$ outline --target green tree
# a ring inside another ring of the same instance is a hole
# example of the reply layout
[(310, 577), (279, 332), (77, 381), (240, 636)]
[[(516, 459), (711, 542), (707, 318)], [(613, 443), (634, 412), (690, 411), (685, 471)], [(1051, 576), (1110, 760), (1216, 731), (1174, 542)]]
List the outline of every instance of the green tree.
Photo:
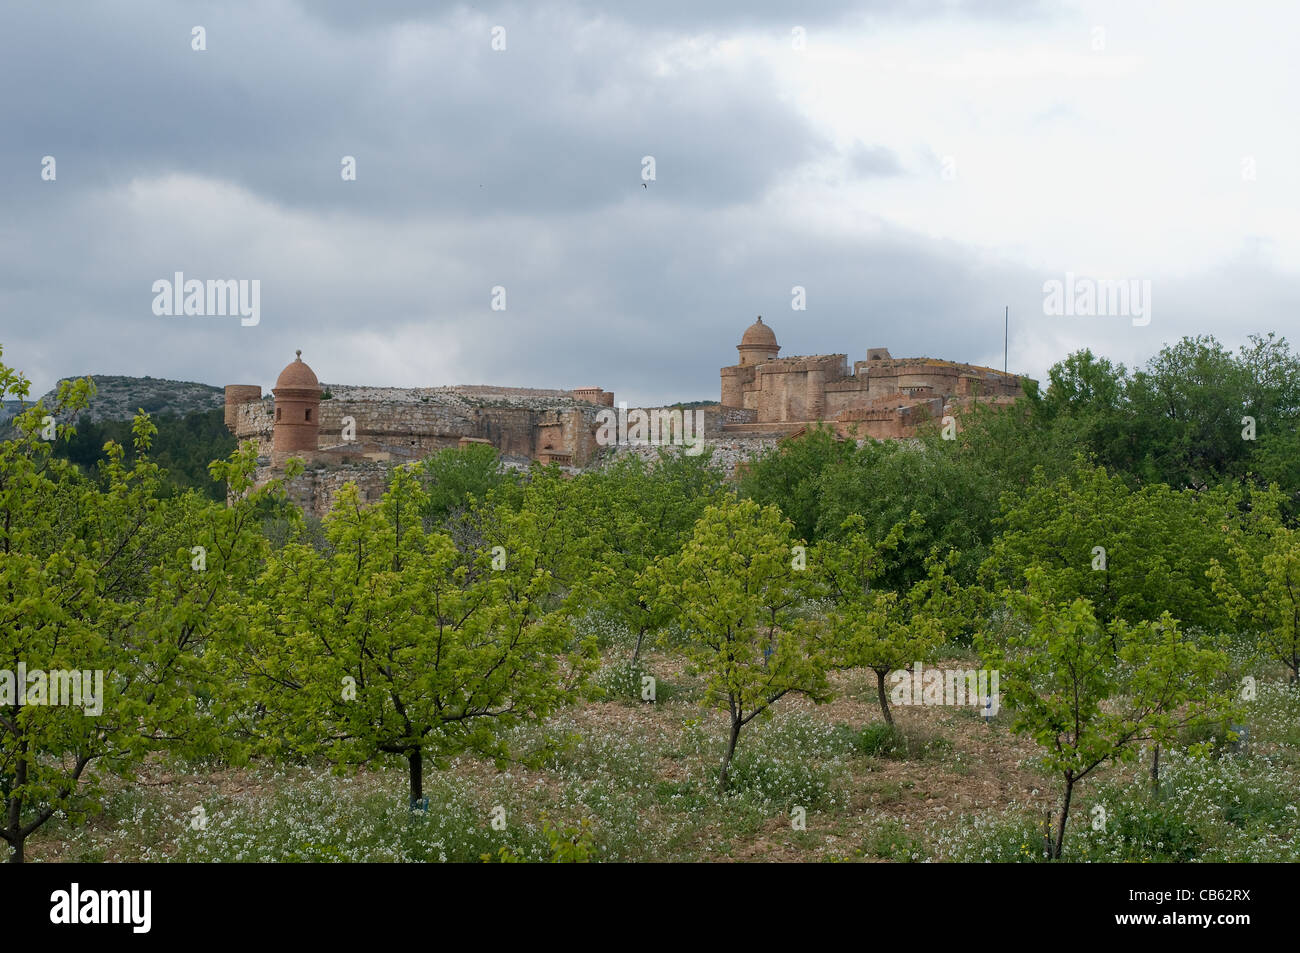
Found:
[(224, 648), (238, 678), (262, 713), (255, 729), (269, 745), (327, 757), (340, 767), (397, 755), (407, 762), (411, 803), (421, 801), (425, 757), (442, 766), (455, 754), (471, 750), (499, 757), (506, 755), (503, 731), (522, 720), (539, 718), (569, 698), (589, 666), (583, 652), (573, 650), (564, 614), (546, 609), (554, 578), (542, 560), (544, 527), (513, 514), (496, 525), (505, 539), (503, 561), (490, 551), (460, 552), (446, 534), (425, 531), (426, 497), (415, 474), (399, 467), (379, 505), (363, 507), (354, 485), (345, 485), (325, 523), (328, 545), (325, 552), (294, 542), (272, 554), (249, 611), (246, 635)]
[(900, 592), (878, 587), (907, 533), (923, 526), (923, 520), (915, 512), (906, 523), (897, 523), (882, 540), (873, 542), (860, 515), (848, 516), (837, 539), (819, 543), (812, 558), (818, 576), (834, 606), (829, 614), (830, 656), (838, 667), (867, 667), (876, 674), (879, 702), (885, 722), (894, 725), (885, 684), (890, 672), (929, 660), (951, 631), (950, 620), (946, 618), (946, 568), (942, 560), (930, 559), (926, 579)]
[(432, 524), (441, 526), (449, 519), (473, 505), (474, 501), (482, 501), (493, 491), (504, 486), (517, 483), (518, 478), (515, 472), (503, 466), (497, 449), (489, 444), (471, 444), (463, 448), (452, 447), (441, 450), (427, 457), (420, 466), (419, 474), (426, 496), (424, 515)]
[(1040, 569), (1058, 599), (1088, 598), (1102, 624), (1121, 619), (1155, 621), (1166, 609), (1182, 622), (1217, 628), (1225, 619), (1222, 605), (1204, 572), (1240, 520), (1235, 497), (1227, 491), (1209, 492), (1176, 491), (1160, 483), (1132, 491), (1121, 477), (1080, 461), (1075, 473), (1051, 482), (1040, 472), (1022, 496), (1005, 495), (999, 533), (980, 574), (988, 590), (1023, 586), (1027, 569)]
[(692, 670), (706, 677), (705, 704), (728, 713), (730, 724), (727, 747), (719, 775), (719, 789), (726, 790), (729, 769), (742, 728), (786, 695), (799, 692), (819, 703), (830, 698), (825, 664), (811, 625), (797, 613), (810, 584), (807, 570), (797, 569), (794, 529), (775, 506), (764, 507), (751, 500), (724, 501), (706, 508), (678, 555), (660, 559), (642, 575), (642, 590), (663, 605), (673, 607), (687, 634), (684, 652)]
[(1004, 596), (1025, 625), (1014, 627), (1003, 640), (982, 632), (975, 640), (984, 665), (999, 672), (1001, 700), (1014, 712), (1013, 731), (1032, 737), (1045, 751), (1045, 763), (1063, 779), (1063, 795), (1052, 857), (1061, 857), (1074, 788), (1104, 763), (1133, 759), (1141, 742), (1167, 743), (1180, 729), (1223, 721), (1231, 703), (1217, 676), (1229, 663), (1223, 652), (1200, 647), (1185, 637), (1170, 615), (1132, 625), (1120, 619), (1103, 626), (1086, 598), (1055, 602), (1044, 573), (1031, 568), (1027, 592), (1004, 591)]
[(922, 518), (908, 528), (881, 581), (888, 587), (902, 591), (927, 578), (927, 559), (933, 550), (958, 553), (952, 572), (964, 582), (973, 581), (984, 552), (993, 535), (993, 524), (998, 512), (998, 487), (989, 473), (977, 464), (950, 451), (946, 441), (938, 440), (923, 445), (868, 441), (848, 457), (825, 468), (820, 481), (821, 500), (817, 526), (818, 539), (832, 538), (844, 533), (845, 519), (854, 514), (862, 516), (864, 528), (873, 538), (884, 539), (896, 524), (909, 521), (913, 512)]
[[(1052, 434), (1051, 443), (1069, 454), (1061, 461), (1069, 470), (1072, 456), (1081, 450), (1103, 465), (1120, 468), (1131, 466), (1134, 454), (1133, 444), (1135, 439), (1127, 395), (1130, 378), (1123, 365), (1117, 365), (1085, 348), (1068, 356), (1050, 369), (1048, 386), (1041, 402), (1040, 417), (1042, 428)], [(1057, 475), (1063, 475), (1063, 471), (1057, 467)]]
[[(943, 440), (941, 422), (937, 421), (919, 432), (926, 445), (949, 456), (972, 475), (962, 478), (962, 486), (973, 486), (980, 490), (979, 500), (996, 499), (1001, 493), (1018, 491), (1030, 483), (1036, 470), (1041, 468), (1052, 478), (1070, 472), (1080, 445), (1063, 427), (1054, 426), (1036, 387), (1027, 384), (1027, 395), (1010, 404), (979, 403), (962, 411), (959, 428), (950, 440)], [(992, 528), (986, 523), (981, 525), (981, 537), (986, 543)]]
[[(44, 438), (46, 415), (70, 418), (89, 401), (94, 385), (87, 379), (61, 383), (55, 408), (38, 405), (19, 417), (15, 439), (0, 443), (0, 655), (5, 699), (0, 704), (0, 793), (5, 809), (0, 835), (10, 846), (12, 862), (24, 860), (26, 839), (60, 810), (77, 819), (94, 810), (105, 773), (128, 774), (149, 751), (211, 752), (220, 734), (218, 685), (209, 679), (205, 654), (219, 607), (232, 597), (257, 560), (261, 544), (248, 501), (219, 507), (190, 494), (168, 502), (161, 498), (164, 476), (147, 455), (154, 430), (146, 416), (134, 423), (135, 465), (127, 469), (122, 446), (109, 443), (99, 482), (85, 479), (72, 465), (52, 455), (51, 443), (67, 440), (75, 431), (69, 422), (56, 427), (53, 441)], [(250, 448), (214, 466), (214, 475), (249, 493), (255, 452)], [(0, 394), (26, 395), (27, 382), (0, 364)], [(52, 695), (56, 682), (74, 691), (62, 698)], [(29, 675), (20, 685), (20, 668)]]
[(721, 475), (710, 465), (709, 454), (689, 455), (660, 449), (657, 461), (649, 462), (636, 455), (623, 455), (601, 470), (582, 474), (575, 482), (583, 495), (583, 512), (596, 538), (593, 543), (598, 557), (593, 561), (587, 605), (600, 609), (637, 634), (632, 659), (638, 660), (645, 635), (666, 623), (670, 610), (645, 597), (636, 584), (639, 576), (657, 559), (675, 553), (690, 535), (696, 521), (710, 503), (717, 502), (723, 492)]
[(1240, 436), (1249, 382), (1242, 365), (1212, 337), (1185, 338), (1165, 348), (1132, 377), (1126, 392), (1134, 435), (1133, 458), (1123, 462), (1125, 469), (1143, 480), (1164, 482), (1178, 488), (1209, 486), (1228, 474), (1238, 473), (1251, 445)]
[[(213, 480), (209, 471), (210, 461), (227, 459), (236, 448), (236, 440), (225, 425), (222, 408), (192, 412), (182, 417), (166, 415), (150, 419), (157, 431), (149, 447), (149, 458), (162, 469), (163, 483), (159, 493), (169, 496), (192, 488), (213, 501), (225, 502), (227, 488), (222, 482)], [(54, 444), (53, 455), (75, 462), (89, 474), (95, 474), (108, 460), (105, 445), (111, 441), (123, 447), (125, 463), (132, 464), (136, 456), (131, 421), (78, 422), (74, 433)]]
[(1281, 663), (1288, 669), (1291, 683), (1300, 682), (1300, 538), (1294, 530), (1275, 524), (1270, 534), (1261, 540), (1240, 539), (1233, 544), (1225, 564), (1214, 558), (1208, 572), (1216, 594), (1222, 598), (1233, 621), (1249, 628), (1255, 635), (1260, 653), (1265, 657)]
[(753, 461), (740, 477), (739, 486), (741, 494), (765, 505), (774, 505), (793, 522), (795, 533), (807, 541), (815, 539), (822, 508), (822, 474), (831, 465), (851, 458), (856, 448), (855, 441), (839, 439), (829, 428), (817, 427), (798, 438), (785, 440)]

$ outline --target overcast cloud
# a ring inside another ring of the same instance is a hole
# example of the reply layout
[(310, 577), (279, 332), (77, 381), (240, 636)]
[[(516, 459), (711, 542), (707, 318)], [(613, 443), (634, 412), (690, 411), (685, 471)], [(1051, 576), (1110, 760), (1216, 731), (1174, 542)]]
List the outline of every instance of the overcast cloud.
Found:
[[(1292, 54), (1300, 16), (1293, 4), (933, 2), (520, 3), (156, 2), (7, 4), (0, 14), (0, 337), (4, 362), (25, 372), (39, 394), (59, 378), (88, 372), (269, 385), (297, 347), (325, 382), (402, 386), (483, 383), (549, 387), (602, 386), (635, 403), (718, 398), (718, 366), (734, 362), (740, 333), (761, 312), (787, 354), (842, 352), (861, 360), (869, 347), (1001, 366), (1003, 306), (1011, 307), (1010, 368), (1041, 378), (1052, 363), (1084, 346), (1132, 366), (1184, 334), (1212, 334), (1234, 347), (1256, 330), (1296, 337), (1300, 298), (1300, 125), (1293, 119), (1300, 60)], [(260, 279), (261, 323), (243, 328), (237, 317), (154, 316), (152, 283), (180, 271), (190, 278)], [(1067, 274), (1151, 281), (1151, 319), (1045, 316), (1043, 283)], [(807, 311), (791, 310), (792, 287), (806, 288)], [(356, 181), (341, 179), (342, 157), (356, 157)], [(493, 286), (506, 288), (507, 310), (491, 310)], [(193, 26), (206, 30), (206, 51), (191, 49)], [(43, 157), (54, 156), (58, 178), (42, 179)], [(642, 182), (643, 156), (654, 157), (656, 178)], [(491, 48), (495, 26), (505, 27), (505, 50)]]

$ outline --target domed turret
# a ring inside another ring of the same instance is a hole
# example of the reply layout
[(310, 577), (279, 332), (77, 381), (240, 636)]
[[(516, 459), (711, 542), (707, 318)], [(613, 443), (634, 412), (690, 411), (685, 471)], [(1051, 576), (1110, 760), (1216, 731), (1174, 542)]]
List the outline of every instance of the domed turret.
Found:
[(273, 392), (275, 399), (275, 415), (273, 431), (273, 452), (280, 453), (312, 452), (318, 449), (320, 390), (319, 381), (312, 369), (301, 360), (300, 349), (295, 361), (286, 366), (277, 379)]
[(741, 342), (737, 347), (740, 355), (740, 366), (748, 366), (775, 359), (780, 349), (774, 333), (770, 327), (764, 324), (760, 315), (756, 321), (744, 332)]
[(310, 366), (301, 361), (301, 350), (297, 350), (296, 359), (284, 368), (277, 379), (273, 393), (282, 389), (306, 389), (319, 391), (319, 381)]

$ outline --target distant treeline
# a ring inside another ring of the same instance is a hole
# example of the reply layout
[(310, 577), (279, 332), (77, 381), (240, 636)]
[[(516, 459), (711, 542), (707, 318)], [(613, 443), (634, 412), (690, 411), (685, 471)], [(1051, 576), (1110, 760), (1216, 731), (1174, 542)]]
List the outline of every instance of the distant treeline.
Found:
[[(169, 485), (175, 492), (192, 488), (210, 499), (224, 501), (226, 494), (225, 483), (212, 480), (208, 468), (210, 462), (227, 458), (235, 448), (237, 441), (224, 424), (223, 408), (215, 408), (179, 416), (166, 414), (150, 418), (158, 429), (150, 451), (151, 459), (165, 469)], [(100, 463), (108, 459), (103, 446), (113, 440), (125, 448), (125, 460), (129, 466), (135, 458), (131, 420), (79, 421), (72, 439), (57, 442), (54, 449), (55, 456), (69, 460), (90, 474), (96, 473)]]

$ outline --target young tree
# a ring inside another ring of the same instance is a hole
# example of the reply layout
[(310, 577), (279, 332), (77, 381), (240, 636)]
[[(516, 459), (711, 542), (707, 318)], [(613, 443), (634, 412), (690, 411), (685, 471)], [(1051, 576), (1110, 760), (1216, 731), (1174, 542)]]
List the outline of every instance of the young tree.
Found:
[(441, 526), (450, 518), (472, 506), (475, 501), (483, 501), (493, 490), (519, 482), (517, 475), (503, 466), (497, 449), (489, 444), (471, 444), (463, 448), (446, 448), (427, 457), (420, 466), (419, 475), (426, 494), (423, 516), (435, 525)]
[(1119, 476), (1079, 461), (1079, 468), (1068, 477), (1049, 482), (1041, 472), (1022, 496), (1005, 496), (1000, 535), (995, 540), (979, 575), (989, 591), (1023, 586), (1027, 569), (1038, 568), (1059, 601), (1087, 598), (1103, 625), (1117, 619), (1155, 621), (1166, 609), (1182, 622), (1215, 629), (1225, 621), (1222, 603), (1215, 596), (1204, 571), (1241, 519), (1234, 498), (1226, 491), (1207, 492), (1177, 491), (1158, 483), (1133, 492)]
[(1132, 625), (1120, 619), (1103, 626), (1086, 598), (1058, 604), (1049, 596), (1044, 573), (1031, 569), (1028, 592), (1004, 592), (1004, 596), (1025, 624), (1000, 642), (982, 633), (975, 640), (984, 665), (999, 672), (1002, 701), (1014, 712), (1013, 731), (1031, 736), (1045, 751), (1045, 761), (1064, 781), (1063, 799), (1052, 857), (1060, 859), (1075, 786), (1104, 763), (1132, 759), (1140, 742), (1168, 742), (1181, 727), (1224, 721), (1231, 705), (1229, 693), (1218, 686), (1217, 676), (1229, 663), (1224, 653), (1201, 647), (1186, 639), (1170, 615)]
[[(143, 414), (134, 421), (135, 464), (127, 470), (122, 446), (109, 443), (98, 482), (82, 477), (72, 465), (52, 456), (45, 415), (75, 415), (93, 393), (90, 379), (62, 383), (55, 408), (34, 407), (17, 419), (17, 438), (0, 444), (0, 697), (0, 795), (4, 809), (0, 837), (10, 846), (12, 862), (23, 862), (27, 838), (60, 810), (77, 819), (94, 809), (103, 772), (127, 773), (150, 751), (164, 750), (210, 751), (220, 727), (199, 696), (214, 697), (216, 685), (207, 679), (204, 652), (219, 606), (235, 592), (257, 558), (260, 543), (247, 502), (228, 508), (191, 496), (162, 501), (163, 474), (146, 456), (154, 430)], [(213, 472), (247, 490), (256, 452), (250, 448)], [(26, 381), (0, 364), (0, 395), (26, 396)], [(65, 422), (51, 436), (65, 441), (74, 429)]]
[(855, 514), (844, 521), (837, 539), (820, 542), (812, 558), (817, 576), (835, 606), (829, 614), (830, 634), (830, 655), (837, 667), (867, 667), (875, 673), (882, 715), (889, 726), (894, 724), (885, 684), (890, 672), (929, 660), (950, 629), (940, 607), (944, 604), (945, 565), (935, 558), (929, 561), (927, 578), (901, 593), (878, 587), (907, 532), (923, 525), (920, 515), (913, 513), (906, 523), (897, 523), (884, 538), (873, 544), (862, 517)]
[(909, 521), (914, 512), (922, 521), (909, 526), (879, 583), (901, 592), (928, 577), (927, 561), (932, 551), (958, 553), (951, 572), (964, 582), (972, 582), (993, 532), (998, 509), (999, 488), (991, 473), (973, 458), (953, 452), (950, 441), (939, 439), (912, 444), (868, 441), (845, 460), (830, 465), (822, 472), (818, 539), (840, 538), (847, 517), (857, 514), (863, 517), (865, 530), (875, 539), (884, 539), (895, 525)]
[(839, 439), (829, 428), (818, 426), (799, 438), (783, 441), (751, 463), (739, 480), (740, 493), (764, 505), (775, 505), (791, 520), (796, 534), (807, 541), (816, 538), (819, 517), (823, 508), (821, 479), (824, 471), (834, 464), (850, 459), (856, 451), (855, 441)]
[(1223, 600), (1233, 620), (1250, 628), (1255, 634), (1261, 654), (1286, 666), (1291, 683), (1300, 682), (1300, 538), (1294, 530), (1275, 524), (1270, 535), (1262, 539), (1244, 538), (1234, 544), (1225, 565), (1214, 559), (1208, 572), (1215, 591)]
[(583, 490), (584, 515), (592, 529), (597, 554), (589, 580), (587, 605), (602, 609), (637, 635), (631, 660), (638, 661), (646, 634), (666, 623), (670, 610), (645, 597), (636, 584), (638, 576), (658, 558), (674, 554), (690, 535), (705, 507), (718, 500), (722, 491), (722, 477), (711, 467), (708, 453), (692, 456), (660, 449), (657, 461), (650, 463), (635, 455), (625, 455), (601, 470), (584, 474), (575, 481)]
[(272, 554), (250, 611), (246, 638), (228, 643), (224, 653), (263, 714), (253, 727), (270, 745), (327, 757), (341, 767), (396, 755), (407, 763), (411, 804), (421, 801), (425, 757), (440, 765), (456, 754), (471, 750), (501, 757), (505, 752), (502, 731), (521, 720), (540, 717), (569, 698), (587, 664), (581, 653), (573, 651), (564, 615), (546, 609), (553, 577), (541, 560), (543, 526), (512, 513), (498, 527), (505, 534), (504, 557), (494, 564), (492, 551), (460, 553), (447, 536), (424, 529), (426, 497), (415, 475), (401, 467), (378, 506), (363, 507), (355, 486), (345, 485), (326, 521), (327, 551), (293, 542)]
[(1212, 336), (1186, 337), (1164, 348), (1126, 384), (1126, 397), (1132, 429), (1130, 458), (1122, 464), (1127, 471), (1148, 482), (1164, 482), (1176, 488), (1199, 488), (1215, 484), (1224, 477), (1239, 476), (1253, 444), (1242, 439), (1242, 418), (1253, 389), (1249, 371)]
[(688, 637), (684, 651), (692, 669), (706, 677), (706, 704), (728, 713), (730, 721), (728, 744), (719, 775), (719, 788), (726, 790), (729, 770), (742, 728), (788, 694), (801, 692), (819, 703), (831, 697), (823, 660), (810, 626), (796, 611), (809, 587), (808, 571), (799, 569), (792, 526), (774, 506), (763, 507), (751, 500), (726, 500), (706, 508), (678, 555), (660, 559), (641, 576), (642, 591), (661, 605), (673, 607)]

